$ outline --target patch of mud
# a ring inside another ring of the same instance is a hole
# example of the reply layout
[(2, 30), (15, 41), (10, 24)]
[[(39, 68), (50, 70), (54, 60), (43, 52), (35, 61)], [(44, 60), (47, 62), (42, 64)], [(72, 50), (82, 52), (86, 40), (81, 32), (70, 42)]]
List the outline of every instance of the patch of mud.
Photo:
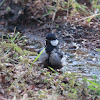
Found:
[(46, 5), (44, 2), (38, 2), (30, 0), (29, 2), (23, 2), (23, 4), (21, 0), (21, 2), (16, 3), (12, 1), (7, 1), (1, 6), (0, 11), (0, 34), (4, 33), (13, 32), (15, 27), (16, 27), (16, 31), (18, 32), (18, 31), (22, 33), (28, 37), (29, 39), (44, 42), (45, 37), (47, 33), (52, 32), (52, 33), (56, 33), (59, 39), (62, 43), (66, 43), (69, 44), (75, 42), (73, 43), (79, 44), (84, 47), (89, 49), (94, 50), (97, 48), (100, 48), (100, 21), (99, 19), (95, 19), (91, 22), (90, 26), (84, 25), (82, 25), (82, 22), (75, 24), (71, 24), (67, 22), (69, 21), (64, 20), (61, 16), (60, 20), (59, 18), (56, 18), (54, 22), (52, 20), (51, 22), (50, 16), (42, 17), (42, 15), (48, 13), (44, 10), (47, 10), (43, 7)]
[[(35, 40), (43, 42), (45, 41), (45, 37), (47, 33), (51, 32), (56, 34), (61, 43), (65, 43), (70, 45), (71, 44), (76, 43), (76, 44), (81, 46), (82, 47), (92, 50), (95, 50), (96, 48), (100, 48), (100, 30), (99, 28), (95, 28), (87, 27), (87, 28), (80, 25), (71, 24), (67, 23), (58, 25), (55, 23), (51, 25), (56, 27), (51, 28), (45, 27), (44, 26), (44, 25), (40, 27), (40, 31), (38, 27), (37, 30), (38, 31), (35, 31), (31, 29), (30, 33), (29, 30), (28, 32), (26, 28), (25, 32), (26, 31), (24, 35), (25, 35), (32, 40)], [(46, 23), (45, 26), (47, 25)]]

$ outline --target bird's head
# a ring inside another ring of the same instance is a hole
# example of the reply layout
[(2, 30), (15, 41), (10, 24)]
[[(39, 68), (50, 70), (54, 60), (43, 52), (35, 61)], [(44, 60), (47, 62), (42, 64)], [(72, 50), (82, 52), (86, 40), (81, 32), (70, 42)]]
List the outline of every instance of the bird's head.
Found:
[(58, 40), (55, 34), (51, 33), (49, 33), (48, 35), (47, 33), (46, 40), (46, 45), (50, 45), (56, 47), (58, 44)]

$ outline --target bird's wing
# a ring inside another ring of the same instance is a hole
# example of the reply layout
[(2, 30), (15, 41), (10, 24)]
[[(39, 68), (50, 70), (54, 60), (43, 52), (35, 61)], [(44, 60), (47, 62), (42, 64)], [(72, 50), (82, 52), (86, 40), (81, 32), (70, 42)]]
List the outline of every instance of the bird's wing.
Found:
[(63, 52), (59, 50), (57, 52), (60, 57), (62, 58), (63, 56)]
[(63, 52), (57, 47), (55, 50), (55, 51), (59, 56), (61, 59), (63, 56)]

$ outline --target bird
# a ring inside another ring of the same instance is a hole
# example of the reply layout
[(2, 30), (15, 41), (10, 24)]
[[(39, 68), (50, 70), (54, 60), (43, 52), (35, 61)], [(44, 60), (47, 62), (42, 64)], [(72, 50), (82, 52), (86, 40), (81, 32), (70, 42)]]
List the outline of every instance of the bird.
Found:
[(63, 53), (61, 51), (58, 46), (59, 42), (56, 35), (53, 33), (48, 33), (46, 37), (46, 44), (44, 48), (43, 46), (43, 48), (39, 50), (39, 53), (43, 50), (42, 54), (40, 55), (39, 60), (44, 66), (44, 67), (48, 68), (48, 66), (54, 69), (59, 69), (63, 67), (62, 65), (62, 61), (61, 61), (63, 57)]

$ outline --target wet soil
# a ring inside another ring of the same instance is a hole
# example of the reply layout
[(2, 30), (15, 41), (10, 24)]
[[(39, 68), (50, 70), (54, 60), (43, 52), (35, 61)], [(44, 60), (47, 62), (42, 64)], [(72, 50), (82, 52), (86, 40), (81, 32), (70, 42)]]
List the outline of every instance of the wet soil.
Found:
[[(66, 72), (68, 71), (77, 73), (81, 75), (82, 76), (83, 76), (87, 77), (91, 79), (92, 77), (92, 76), (96, 75), (98, 78), (99, 80), (100, 76), (100, 52), (99, 52), (85, 48), (80, 45), (82, 44), (77, 44), (73, 42), (74, 43), (67, 43), (69, 44), (65, 43), (67, 42), (61, 41), (59, 45), (59, 48), (63, 51), (64, 55), (63, 60), (62, 58), (63, 65), (63, 69), (62, 67), (61, 71)], [(40, 49), (38, 48), (42, 48), (44, 45), (43, 41), (44, 41), (42, 37), (41, 40), (42, 42), (41, 43), (35, 40), (31, 41), (33, 40), (30, 40), (28, 41), (26, 46), (23, 46), (25, 47), (23, 48), (28, 50), (37, 52)], [(34, 57), (35, 56), (30, 56), (28, 57), (32, 60)], [(80, 81), (83, 78), (79, 78)], [(36, 45), (33, 45), (34, 44)]]
[(66, 63), (65, 68), (66, 70), (70, 70), (72, 72), (78, 72), (82, 74), (83, 75), (89, 76), (96, 75), (100, 77), (100, 52), (97, 52), (96, 49), (100, 49), (100, 20), (93, 20), (92, 24), (90, 26), (81, 24), (81, 22), (72, 24), (68, 22), (69, 21), (54, 19), (56, 20), (52, 22), (51, 19), (42, 19), (41, 21), (40, 17), (36, 18), (32, 18), (28, 16), (33, 16), (31, 10), (32, 9), (28, 9), (28, 4), (25, 6), (19, 3), (17, 4), (9, 2), (6, 2), (0, 9), (0, 36), (2, 36), (2, 34), (6, 36), (8, 33), (12, 33), (16, 26), (16, 32), (21, 32), (22, 35), (27, 37), (29, 40), (23, 48), (33, 51), (37, 51), (40, 48), (44, 46), (45, 41), (45, 37), (47, 33), (55, 33), (57, 36), (60, 42), (60, 47), (63, 51), (65, 54)]

